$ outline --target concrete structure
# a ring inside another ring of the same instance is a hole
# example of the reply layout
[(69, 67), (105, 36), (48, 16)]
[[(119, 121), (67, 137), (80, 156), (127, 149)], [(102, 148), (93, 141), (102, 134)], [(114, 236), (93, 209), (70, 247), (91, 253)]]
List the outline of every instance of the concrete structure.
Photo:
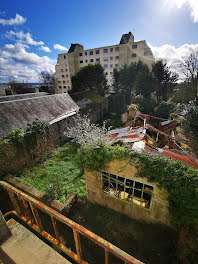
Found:
[(8, 240), (1, 245), (0, 250), (0, 264), (26, 264), (24, 263), (33, 264), (47, 264), (45, 263), (52, 264), (67, 264), (71, 263), (52, 248), (45, 243), (30, 231), (26, 228), (12, 219), (8, 221), (9, 228), (11, 229), (12, 235)]
[(0, 210), (0, 244), (2, 243), (11, 236), (11, 233), (2, 214)]
[(154, 223), (160, 222), (166, 225), (170, 225), (170, 219), (167, 200), (168, 194), (165, 189), (159, 189), (157, 183), (151, 183), (145, 178), (138, 177), (138, 172), (136, 168), (128, 163), (127, 167), (128, 160), (113, 160), (105, 167), (103, 172), (95, 172), (85, 171), (87, 195), (90, 202), (97, 203), (101, 205), (112, 209), (116, 211), (127, 215), (132, 218), (139, 220), (142, 220)]
[(139, 41), (134, 41), (134, 35), (130, 32), (127, 34), (123, 34), (119, 44), (103, 47), (84, 50), (83, 46), (79, 44), (71, 44), (70, 48), (68, 53), (59, 54), (56, 67), (57, 89), (57, 93), (62, 93), (66, 92), (71, 89), (71, 78), (80, 68), (89, 64), (101, 63), (101, 64), (105, 69), (106, 76), (108, 83), (108, 85), (112, 85), (113, 81), (113, 69), (116, 68), (120, 69), (125, 64), (129, 65), (133, 62), (137, 62), (140, 60), (145, 63), (146, 63), (150, 68), (154, 61), (154, 58), (151, 50), (147, 44), (145, 40)]

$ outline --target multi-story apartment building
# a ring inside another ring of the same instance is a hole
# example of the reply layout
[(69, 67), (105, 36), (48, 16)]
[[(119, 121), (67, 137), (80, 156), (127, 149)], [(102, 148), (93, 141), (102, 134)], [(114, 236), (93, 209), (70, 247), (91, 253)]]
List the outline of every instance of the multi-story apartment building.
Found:
[(147, 44), (145, 40), (139, 41), (134, 41), (134, 35), (130, 32), (127, 34), (123, 34), (119, 44), (115, 45), (85, 50), (83, 46), (79, 44), (71, 44), (69, 51), (67, 53), (59, 54), (58, 57), (57, 64), (55, 68), (56, 72), (57, 84), (57, 92), (61, 93), (69, 91), (72, 87), (71, 78), (81, 67), (91, 64), (100, 63), (104, 67), (106, 75), (108, 85), (112, 85), (113, 81), (113, 68), (120, 68), (124, 65), (129, 65), (133, 62), (137, 62), (140, 60), (145, 63), (146, 63), (150, 68), (154, 61), (154, 58), (151, 50)]

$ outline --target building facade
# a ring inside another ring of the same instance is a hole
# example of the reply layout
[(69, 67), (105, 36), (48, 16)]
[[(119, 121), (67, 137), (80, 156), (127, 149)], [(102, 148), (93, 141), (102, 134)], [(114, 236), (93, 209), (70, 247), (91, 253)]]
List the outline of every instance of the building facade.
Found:
[(67, 53), (59, 54), (58, 57), (57, 64), (55, 67), (57, 82), (57, 93), (61, 93), (68, 92), (72, 87), (71, 78), (80, 68), (90, 64), (100, 63), (104, 67), (106, 75), (107, 80), (107, 84), (111, 86), (113, 83), (113, 69), (116, 68), (120, 69), (124, 65), (129, 65), (133, 62), (137, 62), (140, 60), (145, 63), (150, 67), (151, 67), (154, 62), (154, 58), (151, 50), (145, 40), (139, 41), (134, 41), (134, 35), (130, 32), (127, 34), (123, 34), (119, 44), (115, 45), (85, 50), (83, 46), (79, 44), (71, 44), (69, 51)]

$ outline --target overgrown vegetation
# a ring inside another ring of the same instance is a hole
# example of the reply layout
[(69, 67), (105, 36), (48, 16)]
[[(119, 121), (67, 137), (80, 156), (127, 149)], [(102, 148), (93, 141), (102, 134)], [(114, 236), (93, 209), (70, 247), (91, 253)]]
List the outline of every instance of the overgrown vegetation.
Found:
[(31, 124), (28, 124), (25, 130), (18, 128), (13, 130), (8, 134), (6, 138), (0, 141), (0, 164), (1, 168), (0, 175), (3, 175), (9, 173), (15, 173), (19, 170), (29, 165), (39, 158), (43, 156), (44, 153), (49, 151), (53, 149), (53, 145), (50, 140), (49, 137), (48, 123), (37, 119)]
[[(85, 182), (83, 173), (75, 163), (75, 158), (78, 147), (76, 143), (67, 143), (61, 147), (57, 148), (50, 156), (47, 156), (45, 160), (32, 168), (23, 170), (20, 174), (23, 175), (20, 179), (21, 181), (42, 192), (46, 193), (46, 196), (50, 194), (51, 198), (57, 198), (64, 203), (65, 199), (64, 195), (66, 192), (68, 198), (75, 192), (81, 197), (86, 196)], [(59, 182), (61, 193), (61, 197), (58, 197), (56, 175), (58, 175)]]

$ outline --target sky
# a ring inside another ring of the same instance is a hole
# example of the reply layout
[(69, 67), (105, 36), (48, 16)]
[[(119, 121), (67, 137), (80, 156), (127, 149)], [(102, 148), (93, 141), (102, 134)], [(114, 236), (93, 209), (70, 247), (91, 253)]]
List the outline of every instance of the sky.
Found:
[(80, 43), (86, 49), (115, 44), (119, 43), (121, 35), (130, 31), (134, 34), (136, 40), (141, 40), (145, 39), (151, 48), (156, 59), (163, 58), (172, 68), (174, 62), (189, 52), (190, 48), (198, 48), (198, 0), (78, 0), (74, 1), (64, 0), (36, 0), (32, 1), (22, 0), (2, 0), (0, 7), (0, 82), (6, 82), (12, 79), (19, 81), (30, 82), (39, 82), (39, 73), (44, 70), (51, 72), (55, 71), (55, 66), (58, 54), (67, 52), (71, 43)]

